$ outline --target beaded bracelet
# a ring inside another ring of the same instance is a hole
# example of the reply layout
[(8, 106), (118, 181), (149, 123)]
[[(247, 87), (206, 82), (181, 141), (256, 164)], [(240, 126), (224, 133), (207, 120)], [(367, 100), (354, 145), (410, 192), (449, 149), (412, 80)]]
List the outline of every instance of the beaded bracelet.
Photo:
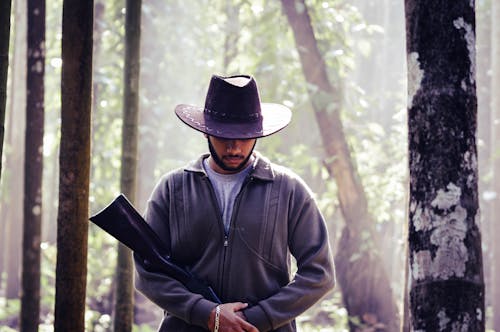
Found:
[(215, 323), (214, 332), (218, 332), (219, 328), (219, 322), (220, 310), (220, 306), (218, 306), (216, 307), (215, 316)]

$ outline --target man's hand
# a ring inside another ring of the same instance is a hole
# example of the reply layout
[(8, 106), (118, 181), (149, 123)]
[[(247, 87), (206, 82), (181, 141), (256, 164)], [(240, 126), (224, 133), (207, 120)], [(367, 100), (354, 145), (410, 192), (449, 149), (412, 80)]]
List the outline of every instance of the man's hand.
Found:
[[(242, 311), (240, 311), (244, 309), (249, 305), (246, 303), (237, 302), (233, 303), (227, 303), (219, 305), (220, 310), (219, 319), (219, 327), (218, 331), (221, 332), (237, 331), (258, 332), (257, 328), (248, 322), (246, 320)], [(208, 327), (210, 331), (214, 331), (215, 325), (216, 309), (214, 308), (210, 314), (208, 322)]]

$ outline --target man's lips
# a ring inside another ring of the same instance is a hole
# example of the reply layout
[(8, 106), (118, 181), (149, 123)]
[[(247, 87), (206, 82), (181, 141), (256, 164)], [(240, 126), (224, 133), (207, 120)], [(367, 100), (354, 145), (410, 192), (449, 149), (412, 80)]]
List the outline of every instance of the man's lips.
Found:
[(243, 156), (225, 156), (224, 155), (223, 160), (229, 163), (239, 163), (243, 161), (244, 160)]

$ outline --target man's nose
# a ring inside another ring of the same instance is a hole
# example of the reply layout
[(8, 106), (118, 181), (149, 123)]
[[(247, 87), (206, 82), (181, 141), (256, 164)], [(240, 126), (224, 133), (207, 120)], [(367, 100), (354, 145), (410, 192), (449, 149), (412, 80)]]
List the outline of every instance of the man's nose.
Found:
[(236, 150), (236, 151), (240, 150), (241, 145), (239, 141), (237, 140), (228, 140), (226, 143), (226, 149), (227, 151), (231, 151)]

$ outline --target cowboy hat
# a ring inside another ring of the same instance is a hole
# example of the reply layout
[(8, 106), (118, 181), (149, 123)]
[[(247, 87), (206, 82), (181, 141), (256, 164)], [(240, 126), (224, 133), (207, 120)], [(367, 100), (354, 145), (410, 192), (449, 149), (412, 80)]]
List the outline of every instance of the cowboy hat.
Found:
[(180, 104), (175, 107), (175, 112), (179, 119), (189, 126), (208, 135), (230, 139), (246, 139), (263, 137), (273, 134), (287, 126), (291, 119), (291, 110), (283, 105), (272, 103), (261, 103), (256, 80), (250, 75), (240, 75), (225, 77), (213, 75), (210, 82), (203, 108), (194, 105)]

